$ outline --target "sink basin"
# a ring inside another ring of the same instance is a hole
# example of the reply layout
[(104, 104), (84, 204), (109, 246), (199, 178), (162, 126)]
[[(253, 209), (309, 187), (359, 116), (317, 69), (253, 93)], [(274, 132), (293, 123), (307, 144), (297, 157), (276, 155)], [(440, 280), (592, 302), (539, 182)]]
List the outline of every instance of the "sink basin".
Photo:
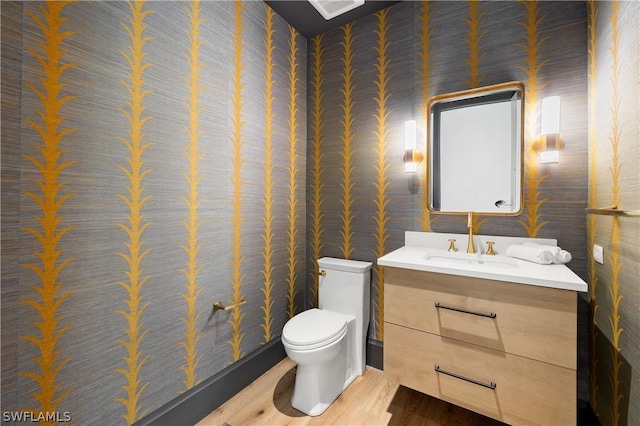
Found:
[(425, 260), (450, 265), (455, 265), (476, 267), (483, 268), (512, 269), (518, 269), (518, 264), (516, 260), (505, 256), (476, 254), (442, 251), (432, 251), (423, 256), (424, 261)]

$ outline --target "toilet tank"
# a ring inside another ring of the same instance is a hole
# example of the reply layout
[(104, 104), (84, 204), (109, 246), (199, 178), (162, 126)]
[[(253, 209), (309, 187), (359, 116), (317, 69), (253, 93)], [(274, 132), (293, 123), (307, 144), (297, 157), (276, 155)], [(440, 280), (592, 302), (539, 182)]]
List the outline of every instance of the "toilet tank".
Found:
[(326, 271), (326, 275), (319, 277), (319, 288), (318, 292), (319, 308), (355, 316), (357, 321), (362, 325), (368, 325), (370, 305), (370, 281), (372, 264), (368, 262), (331, 258), (326, 257), (318, 260), (319, 271)]
[(320, 309), (349, 315), (354, 317), (356, 321), (349, 321), (349, 328), (347, 336), (347, 345), (348, 349), (346, 379), (350, 382), (357, 376), (363, 374), (366, 363), (366, 339), (370, 315), (370, 281), (372, 264), (367, 262), (330, 258), (324, 258), (317, 260), (320, 272), (318, 296)]

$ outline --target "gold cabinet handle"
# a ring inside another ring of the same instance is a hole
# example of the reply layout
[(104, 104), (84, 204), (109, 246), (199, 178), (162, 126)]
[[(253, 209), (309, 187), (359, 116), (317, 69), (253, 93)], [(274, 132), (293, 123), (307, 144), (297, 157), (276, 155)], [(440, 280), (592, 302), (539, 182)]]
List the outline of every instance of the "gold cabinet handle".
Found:
[(219, 310), (228, 311), (236, 308), (246, 303), (246, 300), (242, 299), (237, 303), (233, 304), (226, 306), (225, 306), (219, 301), (214, 303), (213, 307), (214, 311), (214, 312)]

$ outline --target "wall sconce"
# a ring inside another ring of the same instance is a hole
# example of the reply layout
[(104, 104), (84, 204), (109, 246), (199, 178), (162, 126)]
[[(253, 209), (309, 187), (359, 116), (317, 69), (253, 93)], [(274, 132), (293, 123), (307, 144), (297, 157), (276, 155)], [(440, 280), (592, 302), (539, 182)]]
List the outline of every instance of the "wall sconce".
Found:
[(418, 170), (418, 166), (424, 158), (423, 154), (417, 148), (417, 141), (416, 120), (409, 120), (405, 122), (405, 132), (404, 136), (405, 140), (405, 150), (403, 158), (406, 173), (416, 173)]
[(560, 136), (560, 96), (547, 97), (542, 100), (541, 115), (541, 136), (537, 148), (534, 145), (534, 149), (540, 154), (540, 163), (559, 163), (559, 151), (564, 146)]

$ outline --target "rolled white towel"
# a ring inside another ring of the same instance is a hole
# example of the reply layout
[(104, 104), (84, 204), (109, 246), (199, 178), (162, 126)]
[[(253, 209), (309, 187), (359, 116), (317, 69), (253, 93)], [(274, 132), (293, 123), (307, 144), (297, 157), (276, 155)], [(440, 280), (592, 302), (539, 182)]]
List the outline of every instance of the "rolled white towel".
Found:
[(572, 260), (572, 255), (567, 250), (563, 250), (561, 249), (556, 256), (554, 263), (563, 264), (567, 263)]
[(556, 246), (544, 245), (532, 242), (525, 242), (521, 245), (528, 247), (532, 247), (545, 249), (549, 251), (553, 254), (554, 258), (553, 263), (556, 264), (564, 264), (570, 261), (572, 258), (571, 254), (567, 251), (560, 248)]
[(505, 254), (507, 256), (529, 261), (534, 262), (540, 264), (549, 264), (553, 263), (554, 255), (550, 251), (543, 248), (532, 247), (528, 247), (523, 245), (515, 245), (515, 244), (507, 247)]

